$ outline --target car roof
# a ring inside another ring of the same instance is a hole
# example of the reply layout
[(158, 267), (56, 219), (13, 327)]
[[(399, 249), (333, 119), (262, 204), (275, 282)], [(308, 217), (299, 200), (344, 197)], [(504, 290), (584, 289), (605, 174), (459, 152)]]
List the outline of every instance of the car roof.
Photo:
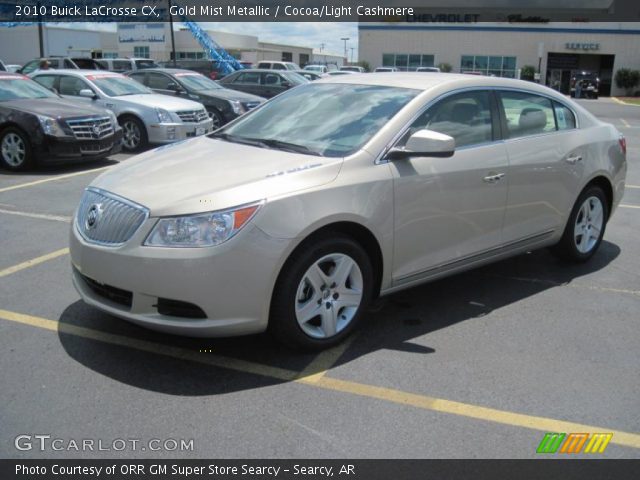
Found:
[(113, 72), (106, 70), (95, 70), (73, 69), (52, 69), (48, 70), (40, 70), (33, 73), (37, 75), (44, 74), (67, 74), (77, 76), (82, 76), (84, 77), (94, 75), (103, 75), (122, 76), (122, 74), (117, 72)]
[(126, 73), (139, 73), (152, 72), (173, 74), (180, 73), (190, 73), (194, 74), (203, 75), (196, 71), (188, 69), (172, 68), (155, 67), (153, 68), (146, 68), (140, 70), (130, 71)]
[(12, 72), (4, 71), (0, 71), (0, 76), (4, 77), (8, 76), (13, 77), (23, 78), (25, 77), (24, 75)]
[(498, 77), (491, 77), (462, 74), (435, 72), (427, 77), (417, 72), (389, 72), (387, 73), (373, 73), (346, 75), (341, 75), (325, 77), (315, 82), (328, 83), (342, 83), (385, 86), (416, 89), (425, 91), (440, 86), (448, 84), (454, 88), (475, 87), (514, 88), (538, 91), (547, 94), (555, 91), (532, 82)]

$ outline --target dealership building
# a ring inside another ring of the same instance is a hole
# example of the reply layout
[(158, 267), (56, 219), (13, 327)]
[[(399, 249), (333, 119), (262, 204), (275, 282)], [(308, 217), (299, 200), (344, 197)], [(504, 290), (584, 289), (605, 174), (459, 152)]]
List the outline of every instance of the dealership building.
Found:
[(618, 69), (625, 68), (640, 69), (640, 25), (636, 23), (571, 23), (567, 22), (549, 23), (397, 23), (359, 23), (359, 59), (366, 62), (373, 68), (384, 66), (394, 67), (402, 71), (411, 71), (420, 66), (436, 66), (442, 63), (450, 64), (455, 72), (477, 72), (487, 75), (518, 77), (523, 66), (533, 66), (539, 74), (540, 82), (565, 93), (569, 93), (571, 76), (577, 71), (589, 70), (597, 73), (601, 81), (600, 94), (605, 95), (617, 95), (626, 93), (616, 87), (612, 79)]
[[(42, 35), (43, 39), (44, 56), (84, 56), (96, 58), (137, 57), (154, 59), (158, 61), (170, 61), (172, 54), (172, 41), (169, 23), (119, 23), (116, 31), (107, 31), (71, 28), (48, 24), (43, 25)], [(345, 58), (327, 52), (315, 53), (311, 47), (262, 42), (257, 36), (214, 31), (207, 31), (208, 35), (231, 54), (242, 61), (253, 63), (263, 60), (290, 61), (303, 65), (316, 62), (331, 63), (341, 66)], [(0, 60), (7, 64), (22, 64), (40, 56), (38, 27), (34, 24), (9, 28), (0, 26)], [(177, 59), (206, 59), (206, 53), (191, 32), (186, 29), (174, 30), (174, 40)]]

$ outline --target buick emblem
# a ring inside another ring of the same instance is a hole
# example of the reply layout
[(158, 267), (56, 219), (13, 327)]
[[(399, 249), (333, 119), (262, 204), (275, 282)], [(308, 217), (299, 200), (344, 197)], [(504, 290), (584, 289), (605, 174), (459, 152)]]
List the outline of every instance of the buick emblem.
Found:
[(88, 211), (85, 223), (85, 229), (88, 230), (95, 228), (102, 213), (102, 209), (100, 204), (92, 204)]

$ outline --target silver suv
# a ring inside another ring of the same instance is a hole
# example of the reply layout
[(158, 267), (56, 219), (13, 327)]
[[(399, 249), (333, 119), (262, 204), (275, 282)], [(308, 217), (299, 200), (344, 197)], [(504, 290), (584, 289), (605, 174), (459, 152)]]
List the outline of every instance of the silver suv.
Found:
[(79, 100), (111, 110), (115, 113), (123, 130), (123, 146), (125, 150), (136, 151), (145, 147), (149, 144), (165, 144), (203, 135), (213, 130), (212, 121), (203, 105), (194, 101), (157, 94), (134, 80), (117, 73), (101, 71), (58, 70), (36, 72), (31, 76), (34, 80), (48, 88), (55, 90), (63, 97)]

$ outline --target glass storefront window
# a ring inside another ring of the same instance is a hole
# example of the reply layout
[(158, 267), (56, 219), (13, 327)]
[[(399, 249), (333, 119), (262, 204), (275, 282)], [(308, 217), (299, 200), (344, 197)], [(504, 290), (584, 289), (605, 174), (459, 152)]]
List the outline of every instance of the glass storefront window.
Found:
[(461, 71), (468, 71), (473, 70), (474, 66), (474, 57), (472, 56), (462, 56), (461, 59)]
[(485, 75), (489, 75), (501, 77), (515, 78), (516, 68), (516, 57), (488, 56), (481, 55), (479, 56), (465, 55), (461, 57), (460, 72), (479, 72)]
[(419, 67), (429, 67), (434, 66), (435, 60), (435, 56), (426, 54), (406, 54), (398, 53), (394, 54), (390, 53), (384, 53), (382, 57), (382, 66), (387, 67), (395, 67), (400, 71), (414, 71)]

